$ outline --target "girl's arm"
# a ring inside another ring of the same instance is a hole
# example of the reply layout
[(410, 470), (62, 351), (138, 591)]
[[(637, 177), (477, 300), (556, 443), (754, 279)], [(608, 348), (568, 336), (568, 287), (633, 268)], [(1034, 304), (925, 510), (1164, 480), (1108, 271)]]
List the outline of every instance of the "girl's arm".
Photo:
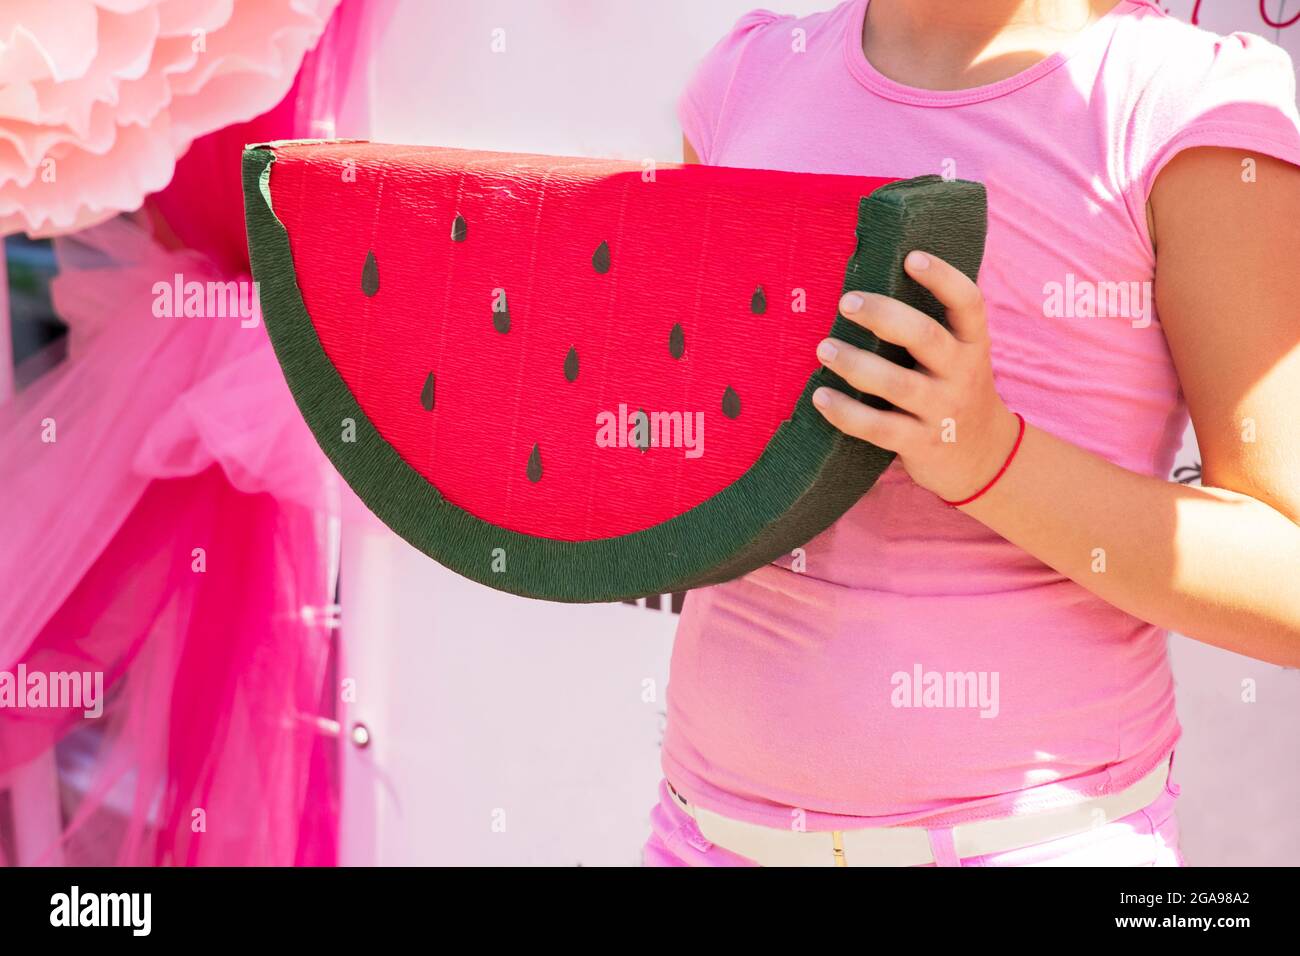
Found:
[[(1131, 472), (1029, 425), (1011, 467), (988, 492), (962, 509), (1029, 553), (1122, 610), (1162, 627), (1266, 661), (1300, 667), (1300, 264), (1300, 168), (1258, 155), (1255, 181), (1243, 181), (1243, 155), (1230, 149), (1187, 149), (1161, 171), (1150, 198), (1157, 254), (1156, 300), (1201, 449), (1204, 487), (1194, 488)], [(843, 313), (885, 339), (906, 346), (919, 361), (913, 372), (835, 340), (821, 360), (860, 389), (890, 399), (901, 411), (881, 412), (830, 389), (819, 390), (823, 414), (840, 429), (894, 451), (915, 481), (944, 498), (958, 501), (983, 486), (998, 469), (1016, 440), (1017, 422), (994, 391), (982, 297), (972, 282), (942, 260), (912, 253), (907, 271), (947, 306), (952, 332), (895, 300), (867, 294), (841, 304)], [(956, 441), (942, 441), (944, 420), (955, 422)]]

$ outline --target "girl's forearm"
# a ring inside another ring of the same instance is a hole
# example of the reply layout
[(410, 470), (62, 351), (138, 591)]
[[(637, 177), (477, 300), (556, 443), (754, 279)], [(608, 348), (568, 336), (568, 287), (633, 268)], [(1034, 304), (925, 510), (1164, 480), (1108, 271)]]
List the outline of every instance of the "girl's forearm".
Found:
[(1018, 546), (1113, 605), (1137, 617), (1204, 642), (1278, 664), (1300, 667), (1300, 527), (1280, 512), (1252, 497), (1219, 489), (1190, 487), (1134, 473), (1029, 425), (1012, 465), (986, 494), (961, 509)]
[[(1271, 275), (1246, 275), (1263, 310), (1251, 324), (1265, 354), (1281, 353), (1268, 372), (1223, 362), (1223, 351), (1203, 348), (1219, 341), (1208, 333), (1189, 342), (1175, 334), (1182, 346), (1185, 394), (1221, 473), (1240, 486), (1274, 489), (1279, 508), (1246, 494), (1211, 488), (1190, 488), (1131, 472), (1029, 425), (1014, 461), (986, 493), (960, 507), (999, 534), (1126, 613), (1206, 642), (1275, 663), (1300, 666), (1300, 529), (1294, 480), (1281, 453), (1293, 431), (1285, 414), (1294, 378), (1287, 371), (1295, 353), (1291, 303), (1270, 287)], [(828, 386), (815, 389), (812, 403), (839, 430), (894, 452), (915, 483), (950, 501), (964, 501), (986, 483), (1009, 454), (1020, 428), (996, 390), (985, 304), (977, 285), (957, 268), (929, 254), (914, 250), (903, 261), (908, 274), (946, 307), (947, 329), (912, 307), (884, 296), (852, 291), (840, 299), (840, 314), (882, 339), (908, 349), (918, 367), (906, 369), (873, 352), (830, 337), (817, 346), (819, 360), (856, 389), (885, 399), (894, 409), (879, 409)], [(1235, 461), (1242, 451), (1222, 423), (1248, 420), (1275, 441), (1272, 452)], [(1172, 317), (1197, 312), (1194, 306), (1168, 301), (1169, 329), (1187, 330)], [(1165, 252), (1167, 282), (1180, 279), (1179, 256)]]

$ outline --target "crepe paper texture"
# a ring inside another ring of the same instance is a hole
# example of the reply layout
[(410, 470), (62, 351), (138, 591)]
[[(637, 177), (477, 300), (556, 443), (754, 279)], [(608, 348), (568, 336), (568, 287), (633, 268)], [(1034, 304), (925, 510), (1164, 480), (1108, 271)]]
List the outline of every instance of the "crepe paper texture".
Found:
[(985, 191), (978, 183), (927, 176), (905, 180), (688, 165), (684, 166), (346, 142), (296, 141), (249, 146), (243, 157), (248, 242), (264, 320), (289, 385), (320, 446), (369, 508), (410, 544), (462, 575), (503, 591), (556, 601), (599, 602), (688, 589), (738, 577), (797, 548), (824, 530), (869, 490), (893, 454), (835, 430), (810, 403), (812, 391), (826, 384), (882, 408), (817, 363), (815, 346), (827, 333), (910, 367), (911, 356), (837, 314), (838, 298), (848, 289), (889, 294), (943, 321), (940, 304), (901, 270), (904, 255), (919, 247), (977, 276), (986, 230)]

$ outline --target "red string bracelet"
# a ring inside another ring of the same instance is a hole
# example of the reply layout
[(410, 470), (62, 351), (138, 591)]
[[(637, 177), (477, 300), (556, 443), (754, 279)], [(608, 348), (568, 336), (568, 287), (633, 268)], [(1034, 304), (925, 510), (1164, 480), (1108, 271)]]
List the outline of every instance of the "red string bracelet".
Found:
[(1010, 452), (1002, 466), (989, 482), (973, 494), (966, 498), (958, 501), (952, 501), (941, 499), (945, 504), (954, 507), (962, 506), (974, 501), (986, 493), (989, 489), (993, 487), (1006, 471), (1014, 458), (1021, 444), (1025, 431), (1025, 420), (1019, 412), (1014, 413), (1019, 423), (1019, 428), (1017, 437)]

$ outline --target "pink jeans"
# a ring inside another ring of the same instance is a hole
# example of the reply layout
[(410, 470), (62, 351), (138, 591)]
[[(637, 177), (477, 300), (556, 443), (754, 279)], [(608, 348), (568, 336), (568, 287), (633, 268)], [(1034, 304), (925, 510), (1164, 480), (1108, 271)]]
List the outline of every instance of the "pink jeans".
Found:
[[(976, 867), (1041, 866), (1185, 866), (1179, 847), (1175, 805), (1180, 787), (1168, 779), (1163, 793), (1146, 808), (1087, 832), (1015, 850), (964, 859), (958, 865)], [(643, 849), (643, 866), (756, 866), (754, 862), (704, 840), (693, 820), (670, 795), (665, 784), (660, 782), (659, 803), (651, 811), (652, 832)]]

